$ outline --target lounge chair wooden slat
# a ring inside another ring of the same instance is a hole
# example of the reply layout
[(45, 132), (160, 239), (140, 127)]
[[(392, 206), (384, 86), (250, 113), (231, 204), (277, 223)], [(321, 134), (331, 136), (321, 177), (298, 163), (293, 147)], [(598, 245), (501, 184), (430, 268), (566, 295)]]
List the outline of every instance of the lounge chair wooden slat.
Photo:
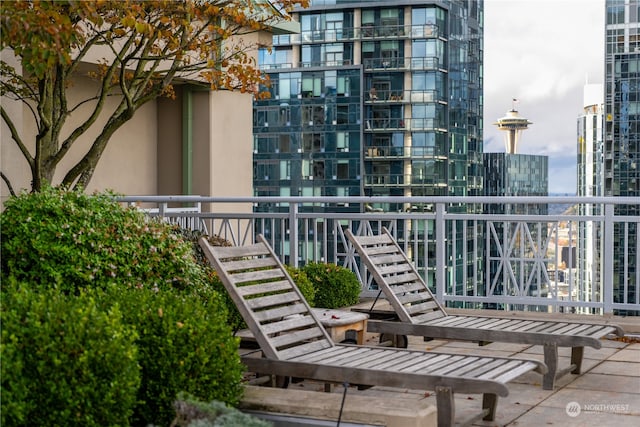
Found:
[[(536, 320), (528, 319), (449, 315), (435, 297), (436, 309), (429, 305), (425, 305), (426, 314), (422, 314), (422, 302), (408, 307), (404, 304), (416, 297), (399, 292), (396, 284), (400, 283), (405, 286), (404, 276), (411, 274), (411, 290), (420, 293), (431, 293), (424, 281), (411, 262), (387, 229), (383, 227), (381, 233), (373, 238), (369, 236), (355, 236), (350, 229), (345, 229), (345, 234), (382, 291), (393, 309), (400, 321), (368, 321), (368, 331), (399, 335), (418, 335), (431, 338), (457, 339), (483, 342), (500, 341), (545, 346), (545, 362), (550, 368), (543, 378), (543, 389), (554, 389), (558, 363), (557, 346), (572, 347), (572, 364), (576, 365), (573, 373), (579, 373), (584, 346), (601, 348), (600, 338), (612, 332), (622, 337), (623, 331), (618, 325), (602, 325), (585, 328), (578, 323)], [(380, 253), (385, 253), (387, 258), (394, 260), (388, 265), (377, 262)], [(404, 271), (397, 275), (386, 275), (390, 271)], [(364, 242), (375, 241), (378, 246), (373, 247)], [(399, 270), (399, 264), (404, 264), (403, 268)]]
[(297, 315), (284, 320), (266, 324), (262, 325), (263, 333), (270, 335), (282, 332), (306, 327), (315, 324), (315, 319), (309, 316), (305, 316)]
[(279, 279), (284, 277), (281, 271), (274, 269), (264, 270), (251, 271), (233, 274), (231, 277), (235, 284), (240, 284), (249, 282)]
[(279, 348), (293, 344), (305, 344), (309, 341), (323, 336), (323, 331), (316, 327), (315, 328), (311, 328), (300, 330), (290, 333), (272, 337), (272, 342), (275, 348)]
[(432, 301), (427, 302), (418, 304), (414, 304), (407, 306), (406, 307), (407, 312), (411, 314), (411, 315), (424, 313), (426, 311), (432, 311), (437, 309), (437, 305)]
[(390, 264), (396, 264), (401, 262), (405, 259), (402, 254), (395, 252), (384, 255), (379, 255), (372, 258), (373, 262), (378, 266), (382, 266)]
[(404, 273), (411, 273), (412, 269), (406, 265), (400, 264), (391, 264), (382, 266), (378, 265), (378, 268), (381, 274), (386, 277), (392, 275), (398, 275)]
[(247, 300), (247, 304), (250, 308), (255, 310), (268, 307), (281, 306), (288, 303), (299, 301), (300, 297), (294, 292), (289, 292), (285, 293), (273, 294), (266, 296), (264, 296)]
[(419, 277), (414, 273), (409, 273), (405, 274), (400, 274), (384, 277), (388, 285), (391, 286), (399, 284), (410, 283), (408, 282), (414, 283)]
[[(532, 364), (517, 359), (433, 353), (411, 350), (335, 344), (305, 300), (295, 284), (262, 236), (258, 236), (259, 243), (243, 249), (212, 247), (205, 238), (200, 239), (200, 243), (261, 349), (264, 357), (241, 356), (242, 362), (253, 372), (312, 379), (327, 382), (346, 382), (357, 384), (393, 387), (435, 389), (440, 427), (451, 426), (454, 418), (454, 402), (452, 397), (455, 392), (480, 393), (484, 395), (482, 402), (497, 402), (497, 397), (509, 394), (505, 384), (512, 380), (506, 374), (500, 381), (484, 380), (453, 372), (452, 368), (461, 368), (471, 364), (496, 362), (517, 367), (527, 364), (530, 370), (547, 370), (543, 363)], [(496, 406), (492, 404), (484, 408), (489, 420), (494, 418)], [(432, 374), (439, 369), (447, 369), (452, 375)], [(434, 300), (415, 305), (432, 306)], [(273, 262), (264, 260), (270, 257)]]
[(391, 245), (387, 245), (383, 246), (373, 246), (368, 249), (369, 252), (371, 256), (376, 256), (392, 254), (398, 253), (397, 252), (396, 248)]
[(237, 288), (239, 294), (244, 297), (267, 293), (275, 292), (279, 291), (288, 290), (292, 288), (289, 282), (285, 280), (281, 280), (283, 281), (272, 282), (253, 285), (248, 285)]
[(307, 312), (306, 307), (302, 304), (295, 305), (280, 307), (274, 309), (261, 311), (254, 314), (256, 320), (260, 322), (270, 321), (280, 319), (289, 316), (298, 314), (302, 314)]
[(256, 258), (249, 261), (247, 260), (230, 261), (225, 263), (228, 272), (232, 272), (246, 269), (251, 268), (262, 268), (275, 266), (277, 265), (272, 258)]
[(424, 323), (446, 316), (446, 315), (439, 310), (436, 310), (428, 312), (422, 313), (411, 317), (414, 322), (417, 323)]
[(396, 295), (403, 295), (412, 292), (422, 291), (422, 285), (417, 281), (412, 281), (402, 285), (395, 285), (390, 288)]
[(216, 251), (220, 260), (224, 261), (233, 258), (251, 257), (268, 255), (268, 253), (263, 245), (259, 243), (243, 246), (216, 247)]
[(400, 295), (398, 295), (398, 299), (401, 304), (410, 304), (416, 302), (431, 302), (433, 307), (437, 309), (439, 304), (435, 301), (430, 293), (417, 291), (415, 292), (407, 293)]

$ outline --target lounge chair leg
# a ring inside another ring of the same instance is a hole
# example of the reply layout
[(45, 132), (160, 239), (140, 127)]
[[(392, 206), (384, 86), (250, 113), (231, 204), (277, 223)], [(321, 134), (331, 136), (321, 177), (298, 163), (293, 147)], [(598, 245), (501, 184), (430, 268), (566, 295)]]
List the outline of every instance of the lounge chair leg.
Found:
[(577, 375), (581, 374), (581, 367), (583, 359), (584, 351), (584, 347), (580, 346), (581, 347), (572, 347), (571, 358), (571, 364), (576, 366), (575, 367), (571, 372), (573, 374), (577, 374)]
[(483, 405), (482, 403), (483, 412), (486, 412), (486, 414), (483, 418), (484, 421), (493, 421), (495, 418), (498, 400), (498, 396), (496, 394), (486, 393), (483, 396)]
[(454, 402), (454, 395), (451, 387), (437, 386), (436, 388), (437, 414), (437, 421), (438, 427), (442, 427), (453, 426), (455, 417)]
[(547, 373), (543, 375), (543, 389), (548, 390), (553, 390), (554, 388), (555, 380), (558, 367), (558, 351), (557, 344), (553, 343), (545, 343), (543, 347), (544, 349), (544, 361), (548, 369)]

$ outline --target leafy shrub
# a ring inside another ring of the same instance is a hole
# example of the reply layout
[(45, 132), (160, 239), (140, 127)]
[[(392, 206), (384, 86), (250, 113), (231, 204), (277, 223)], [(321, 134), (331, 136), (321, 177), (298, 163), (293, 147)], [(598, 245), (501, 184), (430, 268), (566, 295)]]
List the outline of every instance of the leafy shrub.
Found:
[(237, 404), (242, 394), (241, 380), (244, 369), (240, 361), (238, 350), (239, 340), (233, 337), (226, 320), (226, 312), (219, 294), (212, 289), (206, 290), (200, 289), (197, 295), (189, 292), (173, 290), (154, 292), (144, 289), (123, 289), (114, 286), (106, 292), (103, 304), (107, 306), (115, 301), (121, 306), (127, 323), (137, 326), (138, 338), (136, 342), (138, 349), (138, 358), (142, 371), (142, 379), (138, 394), (139, 405), (134, 409), (133, 424), (139, 425), (153, 424), (163, 426), (168, 425), (175, 416), (172, 404), (181, 390), (205, 400), (217, 400), (232, 405)]
[(139, 287), (162, 288), (173, 287), (184, 288), (198, 283), (202, 273), (194, 259), (190, 245), (172, 231), (174, 227), (156, 220), (150, 220), (141, 212), (133, 208), (123, 207), (114, 201), (113, 194), (87, 195), (77, 191), (69, 191), (48, 187), (37, 193), (24, 193), (6, 200), (4, 212), (0, 216), (0, 234), (2, 258), (2, 279), (13, 277), (19, 282), (48, 287), (55, 286), (66, 292), (72, 292), (84, 287), (104, 287), (110, 283)]
[(356, 304), (359, 300), (360, 290), (360, 284), (355, 274), (349, 269), (329, 263), (309, 263), (302, 268), (315, 289), (315, 295), (314, 302), (316, 307), (329, 308), (337, 308), (344, 307)]
[[(5, 211), (0, 215), (2, 262), (2, 297), (10, 292), (4, 284), (21, 282), (33, 290), (73, 301), (73, 296), (90, 293), (104, 314), (121, 313), (114, 318), (129, 326), (131, 344), (137, 352), (138, 382), (130, 405), (122, 404), (120, 410), (132, 414), (127, 421), (114, 421), (118, 413), (115, 409), (113, 418), (97, 425), (123, 425), (131, 421), (135, 425), (168, 425), (173, 417), (172, 403), (179, 391), (187, 391), (200, 398), (234, 404), (240, 399), (243, 368), (238, 355), (238, 342), (232, 335), (227, 322), (227, 311), (219, 293), (206, 284), (206, 272), (196, 260), (190, 242), (184, 240), (174, 226), (149, 219), (139, 211), (118, 205), (111, 194), (89, 195), (46, 187), (41, 193), (23, 194), (7, 201)], [(30, 407), (12, 403), (31, 390), (13, 376), (3, 375), (3, 420), (13, 420), (30, 419)], [(2, 367), (20, 372), (30, 368), (9, 349), (5, 350), (3, 334)], [(105, 370), (103, 377), (120, 374), (121, 364), (111, 362), (111, 366), (95, 365)], [(64, 384), (74, 381), (74, 372), (63, 371), (57, 380)], [(93, 325), (84, 318), (77, 323), (79, 330), (93, 331)], [(110, 396), (105, 390), (97, 403), (86, 397), (88, 404), (100, 406)], [(85, 357), (90, 359), (102, 357), (98, 347)], [(27, 342), (23, 351), (33, 351), (40, 344)], [(52, 348), (50, 358), (64, 360), (56, 348)], [(68, 425), (68, 422), (42, 422), (46, 425)], [(57, 332), (51, 329), (41, 331), (44, 336)], [(17, 362), (4, 364), (6, 358)], [(109, 400), (103, 407), (111, 408)], [(71, 319), (80, 314), (68, 314)]]
[(5, 282), (3, 286), (1, 318), (2, 354), (1, 375), (2, 379), (1, 424), (16, 426), (26, 425), (105, 426), (127, 425), (134, 406), (141, 373), (137, 362), (136, 331), (123, 322), (120, 306), (112, 304), (107, 311), (99, 309), (93, 292), (72, 296), (68, 296), (54, 290), (34, 291), (27, 286), (9, 285)]
[(297, 268), (285, 265), (288, 273), (296, 284), (305, 299), (311, 307), (315, 307), (315, 300), (316, 290), (313, 284), (309, 279), (306, 273), (301, 268)]
[(241, 412), (218, 401), (212, 401), (207, 403), (197, 399), (185, 393), (180, 393), (174, 404), (176, 413), (176, 417), (171, 425), (177, 427), (268, 427), (272, 425), (270, 422), (264, 421)]

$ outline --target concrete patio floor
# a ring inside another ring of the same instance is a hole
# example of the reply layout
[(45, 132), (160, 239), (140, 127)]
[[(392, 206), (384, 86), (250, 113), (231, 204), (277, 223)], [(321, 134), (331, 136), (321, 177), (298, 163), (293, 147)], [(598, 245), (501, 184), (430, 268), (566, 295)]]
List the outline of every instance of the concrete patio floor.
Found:
[[(640, 425), (640, 343), (628, 343), (612, 340), (603, 340), (601, 349), (597, 350), (590, 348), (585, 349), (582, 375), (568, 375), (558, 380), (554, 390), (543, 390), (541, 386), (541, 375), (533, 373), (526, 374), (509, 384), (509, 396), (499, 399), (496, 421), (492, 422), (479, 422), (473, 425), (486, 426), (500, 425), (526, 427), (550, 425), (575, 426), (604, 426), (628, 427)], [(427, 350), (534, 358), (542, 361), (542, 347), (516, 344), (494, 343), (481, 347), (474, 343), (437, 341), (424, 342), (421, 338), (410, 337), (409, 348)], [(479, 395), (456, 395), (456, 418), (468, 418), (480, 407)], [(377, 387), (360, 392), (372, 394), (383, 393), (389, 396), (401, 394), (406, 398), (427, 399), (435, 406), (435, 396), (425, 397), (425, 390), (398, 390)], [(570, 348), (562, 348), (560, 352), (560, 366), (569, 365)]]
[[(494, 426), (499, 425), (525, 427), (534, 427), (555, 425), (568, 426), (599, 426), (634, 427), (640, 425), (640, 344), (636, 334), (632, 343), (611, 339), (602, 339), (602, 349), (585, 348), (582, 375), (567, 375), (557, 381), (555, 390), (543, 390), (541, 386), (541, 375), (533, 373), (526, 374), (509, 384), (509, 396), (499, 399), (496, 421), (490, 422), (476, 422), (475, 426)], [(542, 359), (542, 347), (518, 344), (494, 343), (481, 347), (474, 343), (439, 340), (425, 341), (420, 337), (409, 337), (409, 348), (413, 349), (519, 357)], [(348, 387), (346, 402), (354, 396), (367, 397), (373, 409), (377, 403), (392, 400), (414, 403), (416, 408), (430, 404), (435, 408), (435, 396), (432, 391), (377, 387), (364, 390)], [(479, 410), (482, 396), (459, 393), (455, 397), (456, 420), (467, 419)], [(288, 391), (292, 391), (292, 400), (296, 400), (296, 391), (322, 391), (325, 385), (311, 381), (305, 381), (289, 385)], [(570, 349), (564, 348), (559, 350), (561, 367), (569, 364)], [(366, 334), (367, 344), (377, 345), (378, 335)], [(344, 388), (336, 385), (332, 392), (343, 394)], [(432, 417), (422, 425), (435, 425)], [(333, 412), (328, 407), (325, 412)]]

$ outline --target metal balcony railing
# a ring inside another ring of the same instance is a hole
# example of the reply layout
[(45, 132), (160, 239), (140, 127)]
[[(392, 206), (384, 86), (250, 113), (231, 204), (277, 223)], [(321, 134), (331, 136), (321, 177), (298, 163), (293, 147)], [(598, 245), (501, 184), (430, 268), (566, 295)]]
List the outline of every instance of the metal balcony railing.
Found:
[[(266, 236), (283, 262), (296, 266), (312, 261), (333, 262), (354, 270), (363, 284), (362, 296), (377, 296), (377, 287), (343, 234), (346, 227), (358, 234), (376, 233), (384, 226), (392, 232), (440, 301), (448, 305), (481, 308), (524, 309), (543, 311), (603, 314), (624, 311), (640, 312), (640, 216), (618, 214), (624, 211), (639, 212), (640, 198), (618, 197), (264, 197), (218, 198), (194, 196), (125, 196), (118, 200), (147, 209), (150, 215), (222, 237), (237, 245), (252, 243), (259, 232)], [(526, 208), (542, 204), (549, 206), (549, 212), (561, 212), (545, 215), (516, 214), (512, 212), (532, 212)], [(570, 206), (578, 208), (564, 211), (559, 209)], [(599, 212), (587, 215), (575, 212)]]
[(314, 43), (352, 42), (359, 40), (394, 39), (406, 38), (417, 39), (426, 39), (442, 37), (444, 36), (435, 24), (416, 25), (372, 25), (366, 24), (361, 27), (345, 27), (332, 29), (314, 30), (304, 30), (297, 34), (278, 35), (273, 37), (273, 46), (285, 46)]

